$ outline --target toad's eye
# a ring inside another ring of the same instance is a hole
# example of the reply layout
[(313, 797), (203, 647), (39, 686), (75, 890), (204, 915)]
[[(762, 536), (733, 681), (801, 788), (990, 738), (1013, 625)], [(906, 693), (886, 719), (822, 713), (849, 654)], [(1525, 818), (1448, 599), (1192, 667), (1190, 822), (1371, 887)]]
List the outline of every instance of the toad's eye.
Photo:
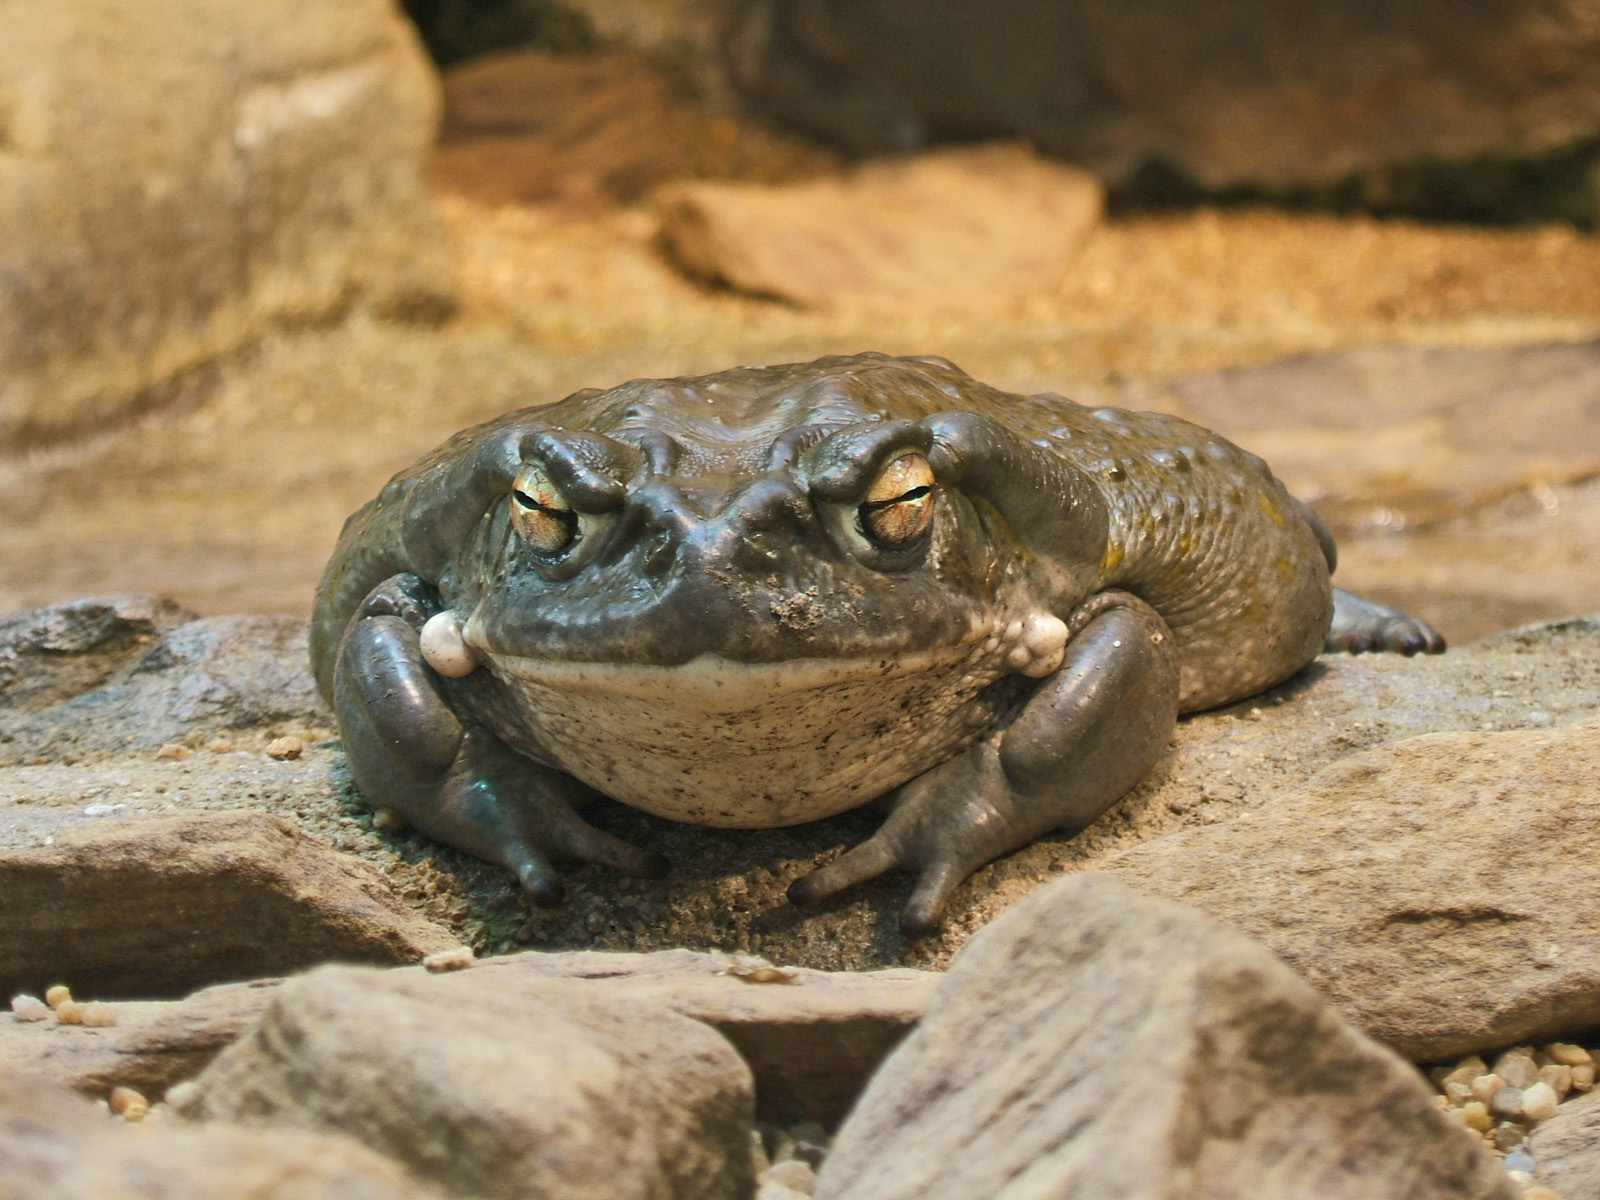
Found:
[(926, 458), (915, 452), (902, 455), (886, 465), (875, 480), (858, 510), (859, 527), (864, 534), (880, 547), (891, 550), (905, 549), (917, 541), (930, 527), (934, 509), (933, 472)]
[(541, 466), (530, 463), (522, 467), (513, 484), (510, 520), (517, 533), (540, 553), (555, 554), (567, 549), (577, 539), (579, 517)]

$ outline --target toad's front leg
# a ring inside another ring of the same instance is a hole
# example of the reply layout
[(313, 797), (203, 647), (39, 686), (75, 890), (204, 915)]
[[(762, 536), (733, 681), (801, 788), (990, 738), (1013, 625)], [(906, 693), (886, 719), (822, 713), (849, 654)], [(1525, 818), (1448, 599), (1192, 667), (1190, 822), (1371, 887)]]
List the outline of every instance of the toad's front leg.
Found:
[(1152, 768), (1171, 740), (1178, 709), (1178, 670), (1173, 636), (1161, 617), (1135, 596), (1110, 591), (1092, 597), (1071, 614), (1067, 623), (1071, 636), (1060, 668), (1043, 682), (1012, 719), (957, 756), (902, 786), (894, 796), (892, 811), (878, 833), (834, 862), (796, 881), (789, 890), (791, 900), (802, 904), (820, 901), (852, 885), (895, 868), (917, 871), (920, 878), (900, 921), (908, 938), (934, 931), (952, 891), (978, 867), (1055, 829), (1081, 830), (1101, 815)]
[(416, 575), (400, 574), (375, 587), (357, 611), (339, 648), (334, 677), (334, 704), (348, 761), (358, 786), (372, 804), (393, 809), (426, 836), (512, 870), (536, 904), (557, 904), (565, 890), (550, 861), (561, 859), (600, 863), (643, 877), (665, 873), (666, 861), (593, 828), (576, 815), (575, 807), (596, 794), (570, 776), (516, 754), (480, 725), (459, 715), (448, 700), (448, 684), (424, 659), (421, 628), (440, 608), (427, 584)]

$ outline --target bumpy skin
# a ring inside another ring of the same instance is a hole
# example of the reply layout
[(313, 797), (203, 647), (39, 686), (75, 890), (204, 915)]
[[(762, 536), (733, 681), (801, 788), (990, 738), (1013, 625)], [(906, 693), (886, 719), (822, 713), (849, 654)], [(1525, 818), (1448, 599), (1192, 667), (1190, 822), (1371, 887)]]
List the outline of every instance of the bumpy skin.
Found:
[[(887, 796), (890, 816), (872, 839), (794, 885), (791, 898), (811, 903), (894, 867), (921, 873), (902, 924), (912, 936), (934, 928), (949, 893), (976, 867), (1052, 829), (1082, 829), (1138, 781), (1166, 749), (1177, 713), (1236, 701), (1292, 675), (1325, 647), (1438, 651), (1444, 645), (1425, 624), (1331, 589), (1332, 539), (1256, 457), (1179, 418), (999, 393), (939, 359), (860, 356), (579, 393), (463, 432), (391, 482), (347, 523), (316, 598), (311, 650), (319, 684), (335, 708), (353, 772), (364, 793), (438, 839), (510, 868), (541, 903), (562, 896), (552, 859), (578, 859), (651, 875), (665, 862), (587, 826), (575, 813), (596, 791), (674, 819), (746, 828), (797, 823)], [(863, 506), (887, 463), (921, 454), (932, 471), (932, 523), (910, 544), (887, 545), (869, 535)], [(573, 543), (552, 553), (518, 533), (512, 483), (531, 462), (572, 508)], [(455, 659), (424, 651), (419, 632), (437, 614), (457, 650)]]

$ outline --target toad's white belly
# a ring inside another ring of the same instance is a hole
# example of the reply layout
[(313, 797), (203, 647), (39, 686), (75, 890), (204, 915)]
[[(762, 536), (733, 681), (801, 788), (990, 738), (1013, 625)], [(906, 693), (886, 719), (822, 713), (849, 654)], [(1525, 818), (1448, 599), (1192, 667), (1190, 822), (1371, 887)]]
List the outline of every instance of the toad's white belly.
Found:
[(786, 826), (826, 817), (869, 801), (953, 755), (994, 721), (1006, 698), (984, 691), (1008, 670), (992, 642), (868, 660), (798, 660), (748, 665), (706, 655), (678, 667), (572, 663), (490, 654), (487, 662), (517, 699), (519, 731), (500, 731), (523, 750), (618, 800), (662, 817), (700, 825), (743, 828)]

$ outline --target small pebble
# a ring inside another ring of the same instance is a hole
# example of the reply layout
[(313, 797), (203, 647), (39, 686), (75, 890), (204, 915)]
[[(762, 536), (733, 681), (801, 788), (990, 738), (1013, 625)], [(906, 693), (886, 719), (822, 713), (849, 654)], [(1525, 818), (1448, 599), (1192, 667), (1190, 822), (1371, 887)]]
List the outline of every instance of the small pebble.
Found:
[(213, 753), (218, 754), (232, 753), (234, 745), (229, 739), (218, 737), (207, 743), (207, 749)]
[(1453, 1068), (1442, 1072), (1436, 1080), (1441, 1086), (1453, 1081), (1457, 1081), (1470, 1084), (1472, 1080), (1488, 1072), (1488, 1067), (1479, 1056), (1472, 1056), (1463, 1060)]
[(11, 999), (10, 1008), (16, 1020), (26, 1022), (34, 1022), (45, 1021), (54, 1014), (51, 1007), (36, 997), (28, 994), (19, 994)]
[(1501, 1088), (1495, 1095), (1489, 1108), (1496, 1117), (1506, 1121), (1517, 1120), (1523, 1116), (1522, 1102), (1524, 1093), (1522, 1088), (1507, 1086)]
[(393, 832), (403, 831), (408, 826), (405, 818), (391, 808), (379, 808), (374, 811), (373, 818), (373, 825), (375, 829)]
[(1453, 1104), (1460, 1105), (1473, 1098), (1474, 1094), (1469, 1084), (1455, 1079), (1447, 1080), (1444, 1086), (1446, 1096)]
[(1532, 1121), (1543, 1121), (1554, 1115), (1559, 1101), (1556, 1091), (1546, 1082), (1539, 1080), (1522, 1092), (1521, 1105), (1523, 1116)]
[(1517, 1147), (1507, 1154), (1503, 1166), (1508, 1170), (1521, 1170), (1532, 1172), (1535, 1167), (1535, 1162), (1524, 1147)]
[(1497, 1126), (1492, 1135), (1493, 1145), (1502, 1152), (1507, 1152), (1522, 1144), (1526, 1136), (1526, 1131), (1519, 1125), (1507, 1121)]
[(432, 973), (441, 973), (466, 969), (474, 965), (475, 957), (472, 948), (468, 946), (460, 946), (451, 950), (435, 952), (424, 957), (422, 962), (426, 970)]
[(750, 1148), (753, 1174), (758, 1177), (771, 1165), (761, 1133), (758, 1129), (752, 1129), (750, 1135)]
[(1507, 1084), (1498, 1075), (1491, 1073), (1480, 1076), (1471, 1082), (1471, 1089), (1474, 1097), (1486, 1105), (1492, 1102), (1494, 1096)]
[(1589, 1051), (1580, 1046), (1566, 1043), (1553, 1043), (1544, 1047), (1544, 1052), (1554, 1063), (1573, 1067), (1585, 1064), (1592, 1064), (1594, 1060)]
[(1558, 1193), (1543, 1185), (1535, 1184), (1525, 1188), (1522, 1194), (1522, 1200), (1563, 1200)]
[(55, 1006), (57, 1020), (62, 1025), (81, 1025), (83, 1021), (83, 1014), (87, 1007), (84, 1003), (69, 999)]
[(1493, 1127), (1493, 1122), (1485, 1105), (1477, 1101), (1473, 1101), (1464, 1105), (1460, 1110), (1460, 1120), (1469, 1128), (1481, 1133), (1486, 1133)]
[(174, 1110), (181, 1110), (199, 1094), (200, 1089), (198, 1084), (191, 1080), (178, 1083), (167, 1089), (164, 1095), (163, 1100), (166, 1106)]
[(52, 1008), (56, 1008), (72, 999), (70, 989), (65, 985), (58, 984), (48, 988), (45, 994), (45, 1002)]
[(808, 1196), (815, 1190), (816, 1176), (810, 1165), (797, 1159), (792, 1159), (772, 1165), (757, 1178), (761, 1184), (774, 1183)]
[(103, 1002), (88, 1002), (82, 1006), (81, 1024), (87, 1027), (115, 1027), (118, 1023), (119, 1015), (114, 1006)]
[(286, 736), (275, 739), (268, 744), (265, 751), (268, 757), (279, 761), (300, 759), (304, 749), (304, 744), (300, 738), (292, 736)]
[(1494, 1073), (1500, 1076), (1508, 1086), (1515, 1088), (1526, 1088), (1538, 1079), (1538, 1066), (1531, 1054), (1520, 1051), (1508, 1051), (1497, 1059), (1494, 1066)]
[(160, 747), (156, 752), (155, 757), (160, 760), (171, 760), (180, 761), (190, 757), (190, 752), (187, 747), (173, 743), (168, 743)]
[(1572, 1077), (1573, 1067), (1556, 1063), (1551, 1063), (1540, 1068), (1539, 1078), (1554, 1090), (1559, 1100), (1563, 1100), (1572, 1089), (1573, 1083)]
[(111, 1112), (130, 1122), (142, 1121), (149, 1112), (149, 1103), (143, 1095), (134, 1089), (120, 1086), (111, 1090), (108, 1101)]
[(1516, 1186), (1524, 1188), (1532, 1184), (1532, 1173), (1522, 1169), (1506, 1168), (1506, 1173), (1508, 1177)]
[(1587, 1092), (1593, 1088), (1595, 1081), (1595, 1063), (1574, 1065), (1571, 1069), (1572, 1086), (1575, 1090)]

